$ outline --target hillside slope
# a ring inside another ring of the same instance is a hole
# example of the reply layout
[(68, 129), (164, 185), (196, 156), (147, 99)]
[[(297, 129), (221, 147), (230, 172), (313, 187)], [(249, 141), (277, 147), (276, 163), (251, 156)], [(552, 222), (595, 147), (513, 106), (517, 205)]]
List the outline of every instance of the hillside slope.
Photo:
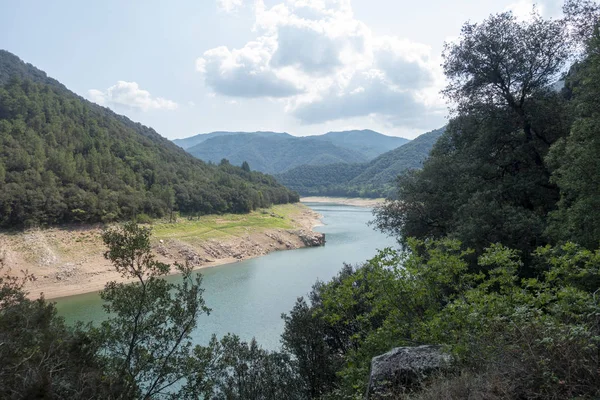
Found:
[(198, 158), (207, 162), (218, 162), (225, 157), (233, 165), (240, 165), (246, 160), (253, 170), (269, 173), (282, 172), (303, 164), (314, 165), (321, 165), (344, 162), (357, 163), (367, 161), (366, 157), (356, 151), (337, 146), (329, 141), (313, 137), (296, 137), (286, 134), (261, 135), (260, 133), (242, 133), (242, 134), (218, 136), (210, 138), (199, 144), (187, 149), (189, 153)]
[(410, 141), (401, 137), (388, 136), (371, 130), (353, 130), (351, 131), (330, 132), (316, 137), (330, 142), (337, 146), (355, 150), (365, 156), (367, 160), (371, 160), (384, 153), (399, 147)]
[(427, 157), (436, 140), (444, 133), (445, 127), (421, 135), (415, 139), (402, 146), (381, 155), (368, 163), (356, 164), (338, 164), (319, 166), (302, 165), (280, 174), (275, 175), (278, 181), (290, 188), (297, 191), (302, 195), (328, 196), (369, 197), (384, 197), (393, 195), (393, 180), (400, 174), (409, 169), (419, 168)]
[(0, 227), (13, 227), (55, 224), (80, 221), (85, 222), (111, 221), (133, 218), (142, 213), (158, 217), (175, 210), (187, 213), (247, 212), (255, 208), (297, 200), (297, 195), (278, 184), (272, 177), (255, 172), (251, 173), (230, 165), (213, 166), (196, 159), (151, 129), (88, 101), (70, 91), (64, 86), (41, 71), (8, 52), (0, 50)]
[(361, 173), (350, 181), (351, 184), (361, 184), (384, 185), (394, 180), (396, 176), (408, 169), (413, 169), (420, 168), (437, 140), (444, 132), (446, 128), (442, 128), (423, 134), (403, 146), (383, 154), (371, 161)]

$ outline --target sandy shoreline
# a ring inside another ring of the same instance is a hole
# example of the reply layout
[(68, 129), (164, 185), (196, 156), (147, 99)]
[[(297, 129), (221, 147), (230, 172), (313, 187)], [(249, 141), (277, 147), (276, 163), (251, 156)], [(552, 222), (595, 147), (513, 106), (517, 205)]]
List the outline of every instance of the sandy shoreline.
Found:
[[(38, 298), (42, 292), (46, 300), (99, 291), (108, 281), (127, 282), (102, 255), (106, 249), (101, 238), (102, 229), (99, 225), (87, 227), (67, 227), (30, 230), (16, 234), (0, 233), (0, 256), (4, 258), (6, 267), (10, 267), (12, 275), (18, 275), (19, 271), (26, 270), (37, 279), (26, 286), (30, 298)], [(157, 260), (171, 264), (175, 262), (189, 263), (196, 269), (209, 268), (262, 256), (274, 251), (292, 249), (314, 245), (322, 235), (313, 231), (314, 227), (321, 225), (320, 215), (304, 205), (296, 204), (289, 215), (290, 229), (274, 228), (243, 228), (243, 231), (219, 238), (202, 239), (193, 237), (163, 236), (153, 237), (152, 244)], [(173, 275), (178, 272), (173, 267)]]
[(310, 196), (308, 197), (304, 197), (299, 200), (303, 203), (330, 203), (363, 207), (374, 207), (380, 205), (386, 200), (382, 198), (375, 199), (365, 198), (355, 198), (333, 197)]

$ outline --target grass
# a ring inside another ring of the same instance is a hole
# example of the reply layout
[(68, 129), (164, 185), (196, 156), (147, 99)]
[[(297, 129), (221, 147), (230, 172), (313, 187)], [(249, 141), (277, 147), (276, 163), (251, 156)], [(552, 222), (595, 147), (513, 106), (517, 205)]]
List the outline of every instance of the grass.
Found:
[(190, 220), (184, 217), (178, 218), (177, 222), (173, 223), (158, 221), (153, 224), (153, 235), (155, 239), (176, 239), (188, 242), (199, 240), (216, 239), (245, 235), (250, 232), (255, 232), (270, 229), (292, 229), (295, 225), (293, 220), (302, 210), (302, 205), (295, 204), (275, 205), (268, 209), (257, 210), (245, 215), (235, 214), (213, 215), (202, 216), (198, 219)]

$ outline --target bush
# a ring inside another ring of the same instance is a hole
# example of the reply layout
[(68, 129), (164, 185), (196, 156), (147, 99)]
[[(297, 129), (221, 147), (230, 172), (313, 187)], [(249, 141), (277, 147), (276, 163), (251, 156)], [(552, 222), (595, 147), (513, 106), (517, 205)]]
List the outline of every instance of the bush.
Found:
[(135, 221), (140, 224), (152, 224), (153, 220), (150, 216), (144, 213), (141, 213), (136, 216)]

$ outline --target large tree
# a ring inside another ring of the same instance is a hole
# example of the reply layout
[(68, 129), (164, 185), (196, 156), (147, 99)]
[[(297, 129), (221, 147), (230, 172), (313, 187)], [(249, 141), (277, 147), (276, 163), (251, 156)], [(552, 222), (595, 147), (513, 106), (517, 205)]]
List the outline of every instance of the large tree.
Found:
[(568, 132), (569, 121), (563, 96), (553, 88), (552, 83), (558, 80), (571, 54), (566, 20), (545, 20), (534, 13), (529, 21), (520, 21), (508, 12), (491, 16), (480, 24), (465, 23), (458, 41), (447, 44), (444, 53), (444, 69), (449, 82), (444, 92), (453, 105), (453, 118), (421, 170), (401, 177), (398, 182), (398, 201), (389, 202), (377, 211), (377, 227), (401, 237), (438, 238), (450, 235), (480, 252), (492, 243), (501, 242), (529, 254), (533, 248), (545, 244), (546, 215), (554, 209), (558, 198), (558, 188), (550, 180), (551, 172), (544, 161), (550, 146)]
[(174, 284), (163, 279), (170, 271), (170, 266), (155, 260), (150, 248), (150, 230), (130, 222), (120, 227), (110, 229), (104, 232), (103, 238), (109, 249), (105, 255), (123, 276), (135, 280), (130, 284), (110, 282), (100, 294), (105, 303), (104, 307), (110, 318), (102, 324), (98, 331), (108, 372), (126, 380), (122, 390), (125, 395), (141, 399), (198, 397), (203, 387), (203, 381), (196, 376), (204, 372), (197, 368), (199, 362), (192, 352), (191, 332), (196, 326), (199, 316), (210, 311), (206, 306), (202, 297), (201, 275), (192, 276), (191, 267), (176, 265), (182, 276), (181, 284)]

